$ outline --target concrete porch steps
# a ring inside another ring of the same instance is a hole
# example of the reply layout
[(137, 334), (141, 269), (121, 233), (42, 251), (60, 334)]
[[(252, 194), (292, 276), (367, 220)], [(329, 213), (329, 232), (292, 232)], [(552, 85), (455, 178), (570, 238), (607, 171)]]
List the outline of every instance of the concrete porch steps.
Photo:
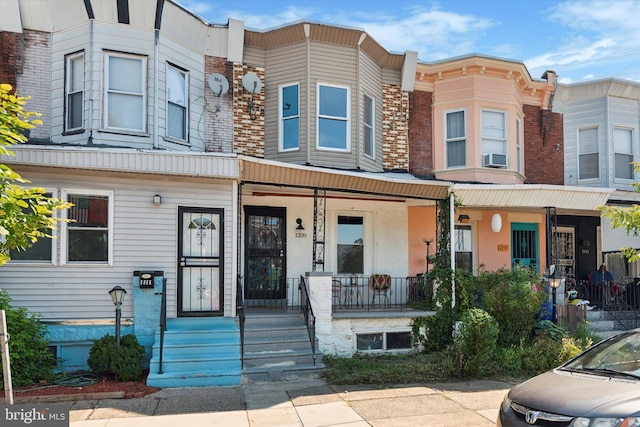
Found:
[[(616, 319), (611, 314), (604, 310), (589, 310), (587, 313), (588, 328), (603, 338), (607, 338), (617, 334), (629, 328), (635, 327), (630, 323), (635, 323), (635, 313), (616, 312)], [(621, 323), (629, 324), (625, 328)], [(630, 322), (632, 318), (634, 321)]]
[(298, 310), (280, 311), (272, 311), (264, 310), (258, 311), (246, 310), (243, 381), (247, 383), (261, 381), (282, 381), (313, 378), (319, 378), (323, 375), (324, 367), (321, 354), (316, 351), (316, 362), (314, 366), (312, 350), (305, 323), (304, 318)]
[(159, 356), (160, 332), (156, 332), (147, 384), (151, 386), (164, 388), (183, 387), (221, 386), (239, 385), (241, 376), (240, 334), (236, 318), (215, 317), (213, 318), (181, 318), (167, 319), (167, 329), (164, 336), (164, 347), (162, 369), (163, 373), (159, 374)]

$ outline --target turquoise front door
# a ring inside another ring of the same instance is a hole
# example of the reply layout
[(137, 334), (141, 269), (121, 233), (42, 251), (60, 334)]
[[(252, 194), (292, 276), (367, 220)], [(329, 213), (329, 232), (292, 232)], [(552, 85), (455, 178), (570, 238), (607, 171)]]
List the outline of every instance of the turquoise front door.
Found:
[(538, 234), (538, 224), (532, 223), (511, 223), (511, 258), (512, 268), (518, 265), (531, 267), (534, 271), (538, 271), (539, 261)]

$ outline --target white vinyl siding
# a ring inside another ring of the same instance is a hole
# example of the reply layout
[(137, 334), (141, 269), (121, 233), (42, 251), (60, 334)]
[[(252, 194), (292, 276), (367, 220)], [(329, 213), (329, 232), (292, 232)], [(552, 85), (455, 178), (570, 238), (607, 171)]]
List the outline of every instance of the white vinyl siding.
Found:
[(591, 127), (578, 130), (579, 175), (579, 179), (592, 179), (599, 178), (599, 160), (597, 127)]
[(279, 92), (279, 151), (296, 150), (300, 148), (300, 84), (282, 85)]
[(466, 128), (465, 111), (463, 110), (445, 112), (445, 125), (446, 167), (448, 168), (461, 167), (466, 166)]
[(146, 57), (122, 54), (106, 53), (105, 58), (105, 127), (110, 129), (127, 130), (142, 132), (146, 132), (146, 94), (145, 96), (147, 62)]
[(65, 131), (81, 130), (84, 126), (84, 56), (84, 52), (80, 52), (66, 56), (65, 61)]
[(167, 112), (167, 117), (166, 132), (167, 136), (179, 139), (184, 141), (188, 140), (189, 107), (189, 73), (174, 66), (168, 64), (166, 70), (167, 75), (166, 82)]
[(634, 161), (633, 148), (633, 134), (632, 130), (618, 127), (614, 127), (613, 132), (613, 144), (615, 156), (615, 178), (632, 180), (634, 177), (634, 167), (632, 163)]
[(364, 98), (363, 137), (364, 135), (364, 154), (372, 158), (375, 158), (375, 103), (374, 99), (369, 96), (365, 95)]
[(341, 151), (350, 151), (350, 119), (349, 115), (350, 105), (350, 92), (348, 88), (323, 84), (318, 84), (317, 89), (318, 96), (317, 112), (318, 110), (317, 123), (317, 145), (318, 149)]

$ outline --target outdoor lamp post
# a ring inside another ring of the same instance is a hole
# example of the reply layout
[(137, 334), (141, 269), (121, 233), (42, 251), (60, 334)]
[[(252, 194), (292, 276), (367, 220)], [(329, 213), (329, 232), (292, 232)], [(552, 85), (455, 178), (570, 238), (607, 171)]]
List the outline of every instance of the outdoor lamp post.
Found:
[(119, 286), (114, 286), (109, 292), (109, 293), (116, 308), (116, 317), (115, 332), (117, 348), (119, 349), (120, 341), (120, 328), (121, 310), (121, 306), (124, 300), (125, 294), (127, 293), (125, 289)]
[(553, 272), (548, 277), (549, 283), (552, 290), (552, 320), (554, 324), (557, 324), (557, 314), (556, 293), (557, 289), (560, 284), (562, 279), (560, 275), (558, 274), (557, 269), (554, 268)]

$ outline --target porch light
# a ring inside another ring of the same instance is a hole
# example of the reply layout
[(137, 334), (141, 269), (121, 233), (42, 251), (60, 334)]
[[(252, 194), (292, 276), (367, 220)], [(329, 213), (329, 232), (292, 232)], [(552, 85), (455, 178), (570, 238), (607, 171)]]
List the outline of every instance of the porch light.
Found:
[(153, 204), (157, 206), (159, 206), (161, 203), (162, 199), (160, 195), (157, 194), (153, 196)]
[(551, 274), (547, 277), (549, 281), (549, 284), (552, 289), (552, 322), (557, 325), (557, 310), (556, 295), (557, 289), (561, 283), (562, 277), (558, 274), (557, 269), (553, 265), (553, 270)]
[(125, 294), (127, 293), (125, 289), (119, 286), (114, 286), (109, 292), (109, 293), (116, 308), (115, 310), (116, 318), (115, 331), (117, 348), (119, 349), (120, 341), (120, 334), (121, 306), (124, 300)]
[(465, 224), (469, 222), (470, 218), (469, 215), (465, 214), (460, 214), (458, 217), (458, 221)]
[(304, 230), (303, 223), (302, 225), (302, 220), (301, 218), (297, 218), (296, 221), (297, 225), (296, 230)]
[(502, 225), (502, 219), (500, 214), (499, 213), (495, 213), (492, 217), (491, 222), (491, 228), (494, 233), (498, 233), (501, 231)]

